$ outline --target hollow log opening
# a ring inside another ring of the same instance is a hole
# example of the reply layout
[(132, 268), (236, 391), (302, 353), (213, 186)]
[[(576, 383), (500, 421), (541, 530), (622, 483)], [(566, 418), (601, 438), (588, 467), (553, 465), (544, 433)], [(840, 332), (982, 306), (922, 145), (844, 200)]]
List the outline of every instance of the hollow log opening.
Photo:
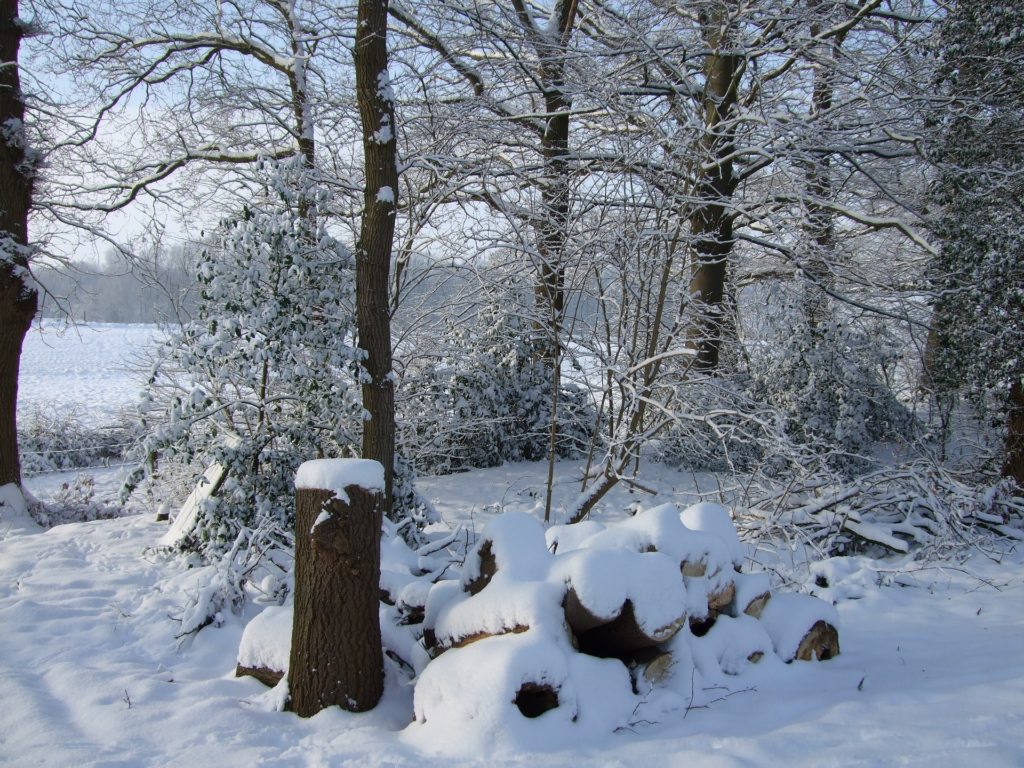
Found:
[(559, 706), (558, 691), (547, 684), (529, 683), (523, 684), (517, 692), (514, 702), (521, 713), (528, 718), (535, 718)]

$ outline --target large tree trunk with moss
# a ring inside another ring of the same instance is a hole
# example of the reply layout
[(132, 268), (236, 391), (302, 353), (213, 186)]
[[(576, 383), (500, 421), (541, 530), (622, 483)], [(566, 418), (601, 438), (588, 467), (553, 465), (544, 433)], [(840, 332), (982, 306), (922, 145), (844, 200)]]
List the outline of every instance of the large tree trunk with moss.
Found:
[(383, 656), (379, 621), (380, 531), (384, 496), (357, 486), (346, 486), (347, 502), (335, 497), (332, 491), (304, 488), (296, 491), (295, 598), (289, 670), (290, 709), (305, 718), (333, 705), (355, 712), (370, 710), (379, 702), (383, 691)]
[(24, 130), (25, 111), (17, 63), (23, 29), (18, 19), (18, 0), (0, 0), (0, 144), (0, 486), (10, 483), (21, 484), (21, 476), (17, 442), (17, 398), (20, 361), (23, 343), (37, 309), (37, 293), (28, 283), (28, 215), (31, 204), (33, 171)]
[(360, 347), (366, 352), (363, 364), (366, 375), (362, 385), (363, 405), (370, 418), (363, 424), (362, 457), (380, 462), (385, 470), (385, 511), (390, 514), (393, 497), (393, 477), (395, 450), (395, 413), (389, 301), (390, 265), (394, 233), (398, 190), (396, 150), (396, 129), (393, 96), (388, 79), (387, 34), (388, 0), (361, 0), (358, 5), (357, 34), (354, 50), (357, 98), (361, 118), (365, 169), (364, 209), (356, 250), (357, 320)]

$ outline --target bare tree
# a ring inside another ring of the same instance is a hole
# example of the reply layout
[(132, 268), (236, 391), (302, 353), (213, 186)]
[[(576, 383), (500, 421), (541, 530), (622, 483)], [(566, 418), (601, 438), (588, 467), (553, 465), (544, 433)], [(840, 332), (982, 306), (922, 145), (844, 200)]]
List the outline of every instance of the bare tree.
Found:
[(30, 283), (28, 269), (30, 252), (28, 226), (35, 172), (32, 152), (29, 148), (25, 126), (25, 104), (21, 89), (19, 65), (19, 47), (25, 31), (25, 24), (18, 16), (18, 0), (1, 0), (0, 5), (0, 485), (12, 483), (20, 486), (22, 480), (17, 445), (17, 394), (22, 345), (37, 310), (38, 300), (37, 293)]

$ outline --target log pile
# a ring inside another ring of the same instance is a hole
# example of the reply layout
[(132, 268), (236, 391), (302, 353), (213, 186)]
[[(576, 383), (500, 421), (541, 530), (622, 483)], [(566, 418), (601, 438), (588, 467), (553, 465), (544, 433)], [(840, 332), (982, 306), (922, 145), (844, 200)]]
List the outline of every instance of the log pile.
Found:
[[(773, 591), (765, 574), (742, 572), (744, 551), (725, 507), (704, 503), (681, 511), (669, 503), (607, 527), (590, 523), (544, 529), (532, 516), (507, 513), (489, 522), (458, 572), (425, 569), (423, 558), (409, 551), (402, 567), (384, 565), (381, 589), (385, 652), (416, 680), (415, 715), (421, 722), (465, 711), (467, 720), (476, 716), (472, 707), (513, 708), (528, 719), (555, 710), (570, 723), (587, 711), (587, 690), (625, 690), (624, 698), (669, 685), (695, 667), (706, 677), (742, 674), (752, 663), (826, 660), (840, 653), (835, 608), (816, 598)], [(254, 674), (252, 654), (239, 660), (239, 674)], [(263, 668), (257, 676), (270, 683), (284, 671)], [(259, 649), (264, 645), (248, 636), (242, 646)], [(252, 632), (270, 631), (253, 621)], [(273, 657), (287, 659), (287, 651)]]
[[(460, 584), (438, 583), (427, 598), (423, 643), (432, 658), (460, 653), (470, 645), (481, 651), (494, 639), (515, 634), (544, 638), (550, 655), (579, 654), (620, 660), (629, 669), (634, 692), (663, 682), (672, 672), (676, 656), (697, 642), (722, 673), (734, 674), (772, 654), (783, 661), (828, 659), (839, 653), (836, 612), (831, 605), (805, 595), (773, 595), (765, 574), (741, 572), (743, 550), (725, 507), (706, 504), (680, 512), (674, 505), (662, 505), (606, 529), (596, 525), (587, 536), (574, 536), (556, 527), (546, 532), (529, 516), (508, 514), (491, 522), (468, 557)], [(518, 689), (500, 693), (514, 704), (529, 699), (531, 712), (558, 707), (579, 708), (579, 702), (566, 701), (543, 671), (536, 678), (523, 679)], [(417, 718), (429, 720), (431, 707), (417, 703)], [(457, 673), (458, 662), (452, 657), (445, 664), (446, 674)]]

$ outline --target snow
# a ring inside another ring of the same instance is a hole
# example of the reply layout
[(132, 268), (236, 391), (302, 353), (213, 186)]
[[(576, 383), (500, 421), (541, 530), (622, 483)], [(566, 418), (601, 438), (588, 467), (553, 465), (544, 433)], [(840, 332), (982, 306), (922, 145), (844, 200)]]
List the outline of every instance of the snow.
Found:
[(241, 666), (252, 668), (263, 668), (287, 673), (291, 640), (293, 611), (291, 607), (277, 606), (268, 606), (247, 625), (243, 631), (237, 657), (237, 663)]
[(564, 624), (561, 605), (565, 589), (546, 582), (519, 582), (500, 580), (490, 584), (480, 593), (446, 603), (439, 613), (434, 624), (435, 635), (443, 646), (453, 645), (464, 639), (481, 633), (491, 635), (531, 628), (535, 628), (552, 636), (567, 635), (567, 631), (553, 632), (552, 628), (563, 628)]
[(774, 593), (761, 613), (760, 620), (771, 639), (777, 654), (785, 661), (793, 658), (802, 639), (809, 629), (818, 621), (823, 621), (839, 629), (839, 614), (832, 605), (810, 595), (783, 593)]
[(462, 577), (463, 584), (467, 586), (480, 577), (480, 553), (485, 547), (489, 547), (501, 578), (530, 581), (546, 579), (551, 557), (546, 546), (544, 529), (536, 519), (524, 513), (506, 513), (492, 519), (484, 529), (476, 546), (467, 558)]
[(389, 203), (394, 203), (395, 199), (394, 190), (389, 186), (384, 186), (379, 189), (376, 195), (376, 199), (378, 202)]
[[(61, 526), (40, 534), (11, 536), (0, 545), (0, 696), (16, 704), (0, 713), (0, 756), (20, 765), (139, 765), (300, 766), (353, 764), (438, 767), (477, 764), (596, 765), (884, 765), (900, 762), (937, 765), (1021, 765), (1024, 749), (1018, 737), (1024, 724), (1024, 618), (1016, 607), (1024, 602), (1024, 555), (1016, 551), (998, 565), (978, 555), (965, 562), (914, 570), (912, 587), (880, 587), (867, 579), (862, 599), (841, 601), (843, 654), (825, 663), (783, 665), (766, 659), (724, 679), (729, 690), (703, 690), (712, 685), (680, 655), (668, 686), (650, 693), (635, 714), (621, 712), (624, 667), (578, 656), (586, 670), (559, 667), (577, 688), (574, 700), (599, 702), (574, 725), (564, 712), (526, 721), (508, 706), (485, 728), (471, 730), (430, 716), (430, 686), (423, 687), (416, 711), (409, 690), (391, 679), (382, 708), (361, 716), (330, 710), (306, 721), (273, 709), (273, 693), (254, 680), (231, 676), (244, 629), (259, 607), (203, 631), (179, 648), (175, 616), (192, 582), (177, 560), (143, 554), (166, 528), (142, 516)], [(506, 674), (489, 653), (481, 667), (460, 665), (469, 698)], [(564, 653), (551, 637), (523, 634), (494, 639), (545, 653)], [(492, 493), (465, 474), (445, 479), (448, 488), (467, 493), (467, 479), (482, 500)], [(427, 666), (426, 680), (444, 681), (445, 654)], [(430, 592), (461, 593), (457, 581), (437, 584)], [(605, 726), (624, 717), (632, 724), (616, 733)], [(720, 653), (718, 642), (694, 644)], [(428, 719), (414, 724), (414, 710)], [(874, 573), (890, 567), (874, 561)], [(516, 672), (530, 672), (528, 659)]]
[(736, 531), (728, 510), (725, 506), (716, 503), (702, 502), (685, 508), (681, 514), (682, 521), (688, 528), (709, 533), (715, 536), (725, 544), (732, 562), (736, 567), (743, 564), (745, 551)]
[[(459, 610), (494, 617), (516, 602), (537, 628), (482, 640), (433, 659), (416, 656), (411, 632), (387, 619), (397, 607), (383, 606), (385, 644), (407, 656), (421, 677), (414, 689), (389, 661), (384, 700), (375, 711), (359, 715), (331, 709), (305, 720), (280, 710), (287, 685), (269, 690), (253, 679), (233, 677), (237, 660), (286, 664), (291, 614), (287, 608), (255, 602), (192, 635), (181, 636), (184, 606), (209, 583), (209, 570), (153, 548), (168, 528), (143, 515), (39, 529), (34, 525), (8, 525), (24, 510), (7, 485), (0, 491), (0, 696), (12, 705), (0, 709), (0, 765), (89, 766), (121, 765), (315, 766), (334, 765), (454, 767), (474, 765), (698, 766), (1024, 765), (1024, 714), (1024, 551), (1018, 546), (989, 554), (966, 549), (945, 560), (832, 558), (802, 566), (785, 541), (772, 550), (744, 544), (744, 562), (756, 561), (788, 585), (774, 591), (762, 619), (723, 617), (700, 639), (684, 626), (665, 647), (672, 654), (665, 679), (630, 690), (630, 674), (619, 661), (579, 655), (556, 627), (555, 596), (564, 590), (553, 574), (587, 568), (590, 588), (617, 575), (604, 558), (676, 559), (673, 543), (702, 552), (736, 583), (738, 603), (770, 586), (766, 574), (731, 574), (736, 551), (711, 524), (688, 518), (686, 506), (717, 487), (714, 477), (645, 466), (644, 484), (658, 491), (653, 510), (667, 501), (690, 529), (677, 537), (671, 510), (626, 517), (639, 498), (621, 487), (612, 491), (587, 527), (549, 527), (509, 511), (535, 511), (546, 467), (522, 463), (424, 481), (419, 485), (449, 522), (487, 533), (500, 566), (497, 576), (472, 599), (452, 575), (417, 575), (424, 556), (390, 536), (381, 554), (399, 603), (426, 603), (426, 624), (461, 621)], [(103, 419), (134, 399), (130, 371), (75, 368), (77, 352), (67, 352), (68, 374), (55, 364), (52, 376), (22, 367), (22, 395), (61, 407), (88, 407), (90, 418)], [(766, 645), (783, 650), (798, 642), (796, 624), (819, 619), (841, 626), (842, 654), (826, 662), (784, 664), (771, 652), (752, 663), (750, 653)], [(554, 685), (564, 705), (535, 719), (524, 719), (513, 702), (515, 691), (529, 679)], [(555, 508), (564, 510), (578, 491), (579, 462), (560, 462), (557, 468)], [(619, 553), (587, 541), (619, 527), (634, 544), (657, 540), (660, 551)], [(125, 346), (142, 345), (137, 328), (82, 331)], [(28, 490), (42, 499), (68, 475), (29, 477)], [(708, 586), (707, 576), (686, 579), (688, 601)], [(96, 483), (107, 492), (117, 485), (110, 469)], [(824, 599), (786, 593), (801, 586)], [(497, 500), (507, 512), (493, 518)]]
[(17, 485), (10, 483), (0, 487), (0, 539), (22, 533), (33, 533), (38, 532), (42, 529), (29, 515), (27, 503), (22, 491)]
[(33, 409), (73, 414), (89, 426), (105, 426), (115, 421), (121, 412), (135, 410), (148, 373), (141, 356), (164, 336), (158, 326), (87, 323), (69, 327), (54, 320), (41, 320), (34, 324), (25, 339), (19, 375), (19, 419), (24, 419)]
[(295, 483), (296, 489), (314, 489), (330, 491), (339, 499), (347, 503), (349, 499), (344, 489), (351, 486), (359, 487), (369, 491), (384, 491), (384, 467), (377, 461), (366, 459), (317, 459), (302, 463), (296, 472)]

